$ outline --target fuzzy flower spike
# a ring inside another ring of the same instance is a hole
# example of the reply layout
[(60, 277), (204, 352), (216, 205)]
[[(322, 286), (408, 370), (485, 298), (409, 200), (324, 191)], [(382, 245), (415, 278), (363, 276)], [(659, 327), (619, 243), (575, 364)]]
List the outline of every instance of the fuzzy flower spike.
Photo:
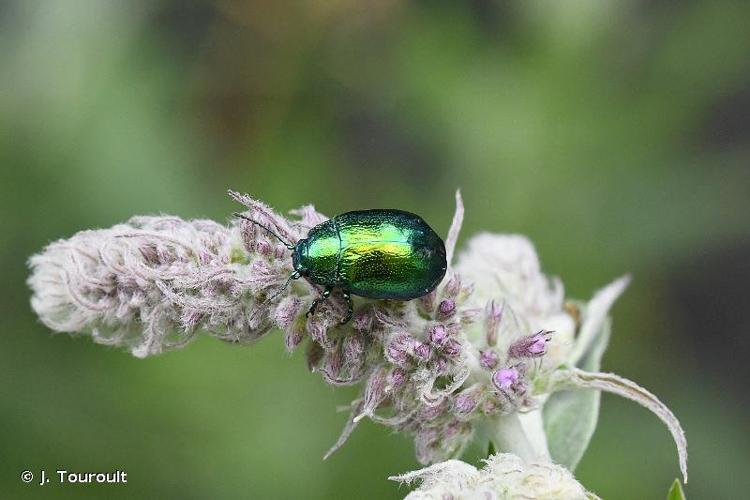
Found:
[(677, 419), (656, 397), (631, 381), (597, 370), (610, 334), (609, 309), (627, 286), (628, 278), (620, 278), (595, 294), (588, 303), (565, 299), (562, 283), (543, 274), (533, 245), (522, 235), (479, 234), (471, 239), (454, 264), (453, 257), (463, 217), (461, 194), (456, 192), (456, 211), (445, 242), (449, 268), (443, 282), (429, 294), (407, 302), (355, 298), (354, 320), (340, 327), (347, 305), (342, 295), (336, 291), (309, 318), (305, 313), (322, 291), (303, 279), (288, 281), (293, 272), (290, 249), (257, 225), (264, 226), (288, 242), (295, 243), (326, 218), (309, 204), (283, 217), (252, 197), (231, 191), (229, 195), (246, 209), (226, 226), (204, 220), (186, 221), (173, 216), (137, 217), (108, 229), (83, 231), (70, 238), (54, 242), (29, 260), (33, 308), (43, 323), (55, 331), (88, 334), (98, 343), (125, 347), (138, 358), (185, 346), (200, 330), (223, 340), (242, 343), (258, 340), (275, 327), (282, 331), (289, 352), (303, 346), (309, 368), (331, 385), (363, 385), (362, 394), (351, 403), (350, 416), (342, 434), (326, 457), (342, 445), (360, 421), (366, 418), (413, 437), (417, 461), (426, 465), (458, 457), (474, 437), (529, 464), (558, 464), (574, 471), (596, 427), (600, 390), (636, 401), (656, 414), (669, 427), (677, 445), (681, 472), (687, 481), (686, 439)]

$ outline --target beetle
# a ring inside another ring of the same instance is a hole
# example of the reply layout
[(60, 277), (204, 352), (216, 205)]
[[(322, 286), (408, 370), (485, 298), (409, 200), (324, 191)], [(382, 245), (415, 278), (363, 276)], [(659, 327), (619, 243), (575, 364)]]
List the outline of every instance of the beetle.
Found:
[(446, 252), (444, 242), (428, 224), (416, 214), (396, 209), (372, 209), (342, 213), (311, 228), (306, 237), (292, 245), (265, 226), (239, 213), (234, 215), (259, 226), (274, 236), (292, 251), (293, 272), (282, 289), (286, 288), (290, 281), (303, 277), (312, 283), (324, 287), (322, 295), (313, 301), (307, 313), (308, 316), (314, 313), (318, 305), (329, 297), (334, 288), (340, 289), (347, 303), (347, 314), (340, 324), (346, 324), (351, 320), (353, 313), (352, 295), (376, 299), (408, 300), (424, 296), (436, 288), (445, 275), (447, 269)]

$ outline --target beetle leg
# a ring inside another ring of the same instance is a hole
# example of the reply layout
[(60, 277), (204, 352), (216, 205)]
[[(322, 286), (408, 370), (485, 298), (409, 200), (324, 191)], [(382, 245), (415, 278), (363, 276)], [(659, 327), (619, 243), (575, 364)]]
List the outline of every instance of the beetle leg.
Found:
[(322, 294), (322, 296), (315, 299), (312, 303), (310, 308), (306, 314), (306, 317), (314, 314), (316, 309), (318, 305), (326, 300), (330, 295), (333, 287), (327, 287)]
[(346, 290), (342, 290), (343, 296), (347, 303), (347, 313), (345, 318), (341, 322), (342, 325), (348, 323), (352, 319), (353, 313), (353, 304), (350, 293)]

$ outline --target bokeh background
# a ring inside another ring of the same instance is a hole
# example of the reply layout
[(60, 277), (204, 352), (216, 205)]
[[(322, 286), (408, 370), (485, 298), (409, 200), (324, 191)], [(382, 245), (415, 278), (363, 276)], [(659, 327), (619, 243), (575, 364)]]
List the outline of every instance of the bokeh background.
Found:
[[(750, 489), (750, 391), (750, 126), (750, 3), (707, 1), (526, 0), (517, 2), (295, 1), (0, 1), (0, 270), (0, 497), (5, 498), (59, 497), (158, 498), (398, 498), (406, 493), (385, 477), (417, 467), (409, 440), (370, 423), (361, 426), (344, 448), (325, 463), (320, 458), (337, 437), (346, 417), (335, 409), (353, 398), (354, 389), (333, 390), (307, 371), (301, 355), (286, 356), (278, 333), (253, 346), (235, 347), (206, 337), (179, 351), (145, 360), (68, 335), (52, 335), (30, 311), (26, 259), (49, 242), (87, 228), (110, 226), (135, 214), (161, 213), (226, 220), (235, 207), (225, 195), (226, 188), (246, 191), (283, 211), (311, 202), (327, 214), (368, 207), (396, 207), (420, 213), (444, 234), (452, 216), (454, 188), (462, 188), (467, 209), (462, 241), (479, 230), (526, 233), (536, 244), (546, 272), (563, 277), (569, 296), (583, 298), (618, 275), (631, 272), (635, 282), (614, 309), (614, 335), (603, 367), (638, 381), (661, 397), (683, 421), (690, 443), (689, 499), (744, 498)], [(635, 404), (604, 396), (599, 429), (576, 474), (585, 485), (607, 499), (662, 498), (678, 471), (674, 445), (658, 420)], [(128, 486), (81, 487), (25, 485), (17, 477), (23, 469), (127, 470)]]

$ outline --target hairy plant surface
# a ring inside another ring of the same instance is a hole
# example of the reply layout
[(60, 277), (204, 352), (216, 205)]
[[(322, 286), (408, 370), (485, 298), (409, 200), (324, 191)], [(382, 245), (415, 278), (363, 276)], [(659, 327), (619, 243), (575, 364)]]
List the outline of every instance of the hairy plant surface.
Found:
[[(628, 284), (628, 277), (617, 279), (586, 302), (566, 298), (562, 283), (543, 274), (533, 245), (524, 236), (482, 233), (472, 238), (454, 260), (454, 251), (463, 217), (462, 200), (456, 193), (456, 212), (445, 242), (449, 268), (444, 280), (433, 292), (412, 301), (355, 299), (354, 320), (340, 326), (347, 304), (336, 292), (309, 317), (305, 313), (322, 290), (302, 279), (286, 284), (293, 271), (290, 250), (248, 220), (233, 219), (228, 227), (208, 220), (187, 221), (171, 216), (137, 217), (108, 229), (85, 231), (51, 244), (30, 259), (32, 306), (42, 322), (55, 331), (89, 334), (98, 343), (125, 347), (140, 358), (184, 346), (201, 331), (226, 341), (246, 343), (260, 339), (276, 327), (283, 331), (287, 350), (305, 349), (308, 367), (330, 385), (362, 385), (363, 391), (351, 404), (351, 414), (341, 436), (326, 456), (341, 446), (362, 419), (367, 418), (413, 437), (417, 461), (432, 467), (398, 477), (402, 481), (424, 479), (424, 485), (409, 498), (430, 498), (456, 491), (491, 491), (499, 498), (515, 498), (524, 492), (544, 491), (534, 498), (591, 498), (571, 474), (587, 447), (597, 422), (600, 391), (608, 391), (638, 402), (656, 414), (669, 428), (677, 444), (681, 471), (687, 481), (686, 439), (677, 419), (655, 396), (627, 379), (598, 370), (610, 333), (609, 309)], [(308, 205), (284, 217), (249, 196), (229, 191), (232, 197), (247, 208), (243, 214), (294, 243), (327, 218)], [(488, 441), (507, 454), (490, 457), (482, 472), (455, 460), (473, 438)]]

